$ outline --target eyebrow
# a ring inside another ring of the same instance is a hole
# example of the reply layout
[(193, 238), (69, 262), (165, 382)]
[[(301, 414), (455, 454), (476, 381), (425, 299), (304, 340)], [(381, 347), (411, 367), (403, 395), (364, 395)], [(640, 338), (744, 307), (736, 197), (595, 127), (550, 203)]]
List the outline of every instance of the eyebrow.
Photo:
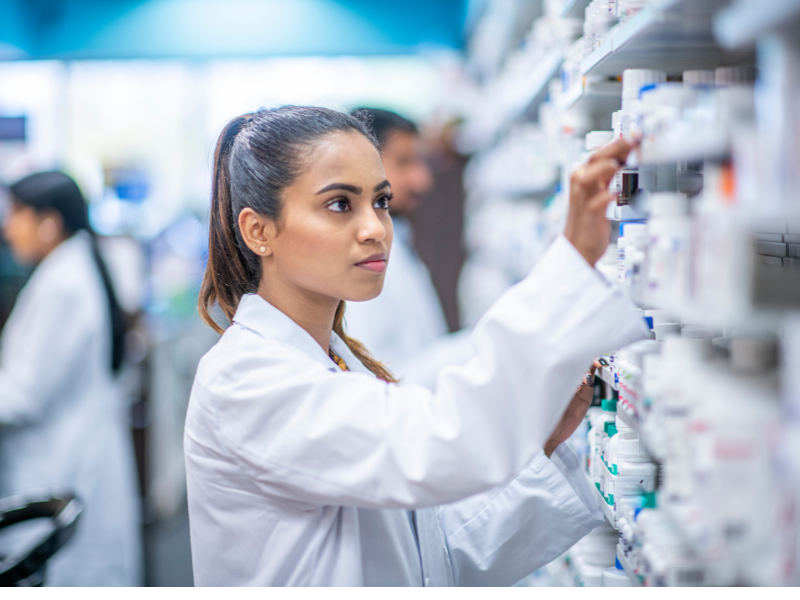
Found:
[[(317, 194), (321, 194), (330, 191), (339, 189), (348, 191), (359, 196), (364, 190), (360, 187), (342, 183), (332, 183), (318, 191)], [(390, 185), (389, 180), (384, 180), (383, 182), (374, 187), (374, 191), (376, 192)]]

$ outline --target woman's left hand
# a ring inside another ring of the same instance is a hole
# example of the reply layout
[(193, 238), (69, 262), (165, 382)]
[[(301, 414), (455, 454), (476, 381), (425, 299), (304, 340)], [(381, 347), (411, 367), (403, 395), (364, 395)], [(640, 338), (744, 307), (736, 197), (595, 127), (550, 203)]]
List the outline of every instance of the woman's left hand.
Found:
[(596, 359), (584, 377), (579, 387), (544, 447), (545, 454), (550, 457), (557, 446), (568, 439), (577, 428), (585, 416), (591, 404), (593, 396), (594, 371), (601, 366)]

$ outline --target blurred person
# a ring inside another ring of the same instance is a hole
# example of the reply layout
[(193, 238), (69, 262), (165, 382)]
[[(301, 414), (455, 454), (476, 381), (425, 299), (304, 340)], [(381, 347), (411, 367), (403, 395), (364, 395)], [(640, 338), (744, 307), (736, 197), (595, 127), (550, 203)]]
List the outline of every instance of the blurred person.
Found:
[[(368, 123), (380, 144), (384, 170), (392, 188), (392, 217), (394, 232), (391, 263), (387, 265), (383, 289), (379, 297), (365, 302), (355, 302), (348, 305), (346, 324), (349, 334), (358, 339), (376, 356), (402, 378), (414, 377), (414, 360), (449, 331), (442, 305), (427, 268), (414, 250), (413, 229), (410, 218), (422, 199), (434, 184), (431, 171), (424, 159), (419, 131), (415, 123), (393, 112), (372, 108), (359, 108), (352, 112)], [(392, 319), (386, 319), (387, 314), (395, 315)]]
[[(567, 228), (524, 280), (512, 288), (488, 311), (472, 335), (480, 354), (465, 367), (449, 367), (440, 374), (436, 393), (420, 385), (401, 384), (342, 326), (346, 302), (370, 300), (380, 294), (392, 249), (392, 189), (384, 171), (378, 143), (362, 120), (325, 108), (286, 106), (243, 115), (229, 122), (219, 137), (215, 154), (209, 230), (209, 256), (198, 303), (201, 317), (223, 337), (200, 361), (190, 396), (184, 437), (193, 565), (197, 585), (340, 585), (395, 586), (510, 585), (559, 556), (604, 519), (575, 454), (563, 443), (581, 422), (591, 401), (591, 372), (576, 393), (574, 383), (603, 348), (624, 346), (647, 335), (640, 314), (618, 289), (608, 285), (593, 267), (607, 247), (610, 230), (604, 211), (614, 197), (606, 188), (631, 149), (622, 139), (600, 151), (573, 174)], [(225, 331), (210, 315), (219, 308), (232, 324)], [(382, 319), (395, 320), (403, 314), (385, 313)]]
[(3, 223), (3, 232), (18, 262), (37, 265), (16, 301), (0, 339), (0, 497), (35, 489), (75, 491), (86, 507), (73, 540), (49, 562), (45, 584), (55, 586), (128, 586), (140, 584), (141, 557), (136, 473), (122, 390), (116, 377), (123, 363), (126, 323), (88, 219), (87, 205), (76, 183), (62, 172), (35, 173), (10, 186), (10, 205)]

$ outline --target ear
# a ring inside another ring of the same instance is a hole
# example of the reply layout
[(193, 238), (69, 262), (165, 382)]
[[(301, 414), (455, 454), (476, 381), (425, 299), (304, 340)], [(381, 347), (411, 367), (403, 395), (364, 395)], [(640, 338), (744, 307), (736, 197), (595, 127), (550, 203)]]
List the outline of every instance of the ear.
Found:
[(270, 256), (273, 251), (272, 243), (275, 237), (276, 229), (274, 221), (267, 217), (261, 215), (251, 208), (247, 207), (239, 213), (238, 224), (243, 239), (248, 248), (258, 256)]

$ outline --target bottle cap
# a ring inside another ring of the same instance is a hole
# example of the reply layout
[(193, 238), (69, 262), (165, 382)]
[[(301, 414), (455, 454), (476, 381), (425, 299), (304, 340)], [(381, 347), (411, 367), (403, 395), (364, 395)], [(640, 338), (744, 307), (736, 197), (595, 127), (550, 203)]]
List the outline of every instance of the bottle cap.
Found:
[(601, 401), (601, 410), (611, 412), (616, 412), (617, 402), (615, 399), (605, 399)]
[(623, 437), (618, 441), (617, 454), (620, 459), (633, 462), (646, 462), (650, 460), (650, 458), (644, 446), (641, 442), (638, 436), (632, 436), (628, 437)]
[(643, 509), (655, 509), (657, 506), (657, 500), (655, 492), (646, 492), (644, 495)]
[(617, 429), (615, 423), (611, 422), (606, 422), (604, 425), (604, 430), (610, 438), (611, 437), (612, 437), (617, 433)]

